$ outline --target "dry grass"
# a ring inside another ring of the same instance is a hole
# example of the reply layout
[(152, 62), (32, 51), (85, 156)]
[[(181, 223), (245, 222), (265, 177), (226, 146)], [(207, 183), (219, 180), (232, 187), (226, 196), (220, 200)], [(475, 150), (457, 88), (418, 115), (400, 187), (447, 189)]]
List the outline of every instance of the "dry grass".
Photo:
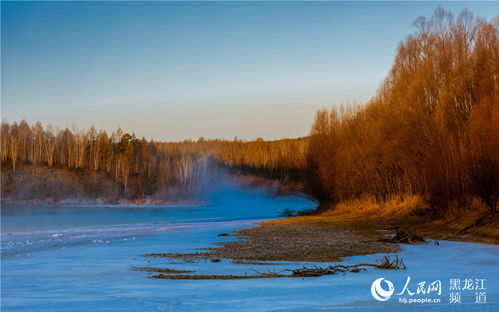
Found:
[(402, 197), (393, 198), (381, 203), (376, 201), (372, 198), (367, 197), (347, 202), (343, 202), (336, 205), (332, 209), (328, 210), (321, 215), (326, 216), (333, 216), (337, 217), (341, 216), (345, 218), (357, 218), (360, 216), (367, 219), (378, 219), (386, 218), (393, 219), (406, 217), (408, 215), (421, 215), (430, 210), (428, 205), (418, 196), (411, 195), (407, 195)]
[(262, 226), (270, 226), (278, 224), (323, 224), (334, 228), (338, 226), (355, 228), (362, 227), (390, 230), (394, 233), (403, 229), (421, 236), (436, 239), (466, 241), (495, 244), (499, 244), (499, 221), (498, 216), (493, 216), (489, 213), (485, 204), (477, 199), (470, 199), (468, 207), (454, 207), (447, 215), (437, 215), (417, 196), (404, 196), (402, 201), (400, 197), (390, 199), (384, 203), (378, 203), (372, 199), (366, 198), (323, 207), (321, 209), (322, 213), (312, 216), (302, 216), (265, 222)]

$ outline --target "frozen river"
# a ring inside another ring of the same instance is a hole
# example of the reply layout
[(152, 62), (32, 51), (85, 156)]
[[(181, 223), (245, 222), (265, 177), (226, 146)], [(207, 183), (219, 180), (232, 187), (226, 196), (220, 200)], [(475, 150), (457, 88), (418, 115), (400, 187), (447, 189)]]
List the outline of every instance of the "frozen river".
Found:
[[(212, 243), (233, 239), (216, 235), (251, 226), (256, 221), (274, 218), (287, 208), (297, 210), (313, 208), (315, 204), (300, 197), (270, 198), (262, 191), (228, 190), (215, 194), (210, 205), (199, 207), (90, 207), (2, 206), (2, 273), (1, 311), (316, 311), (360, 309), (367, 311), (384, 311), (392, 309), (442, 311), (499, 311), (499, 246), (441, 241), (440, 245), (430, 244), (405, 246), (400, 254), (408, 268), (404, 271), (384, 271), (371, 269), (366, 272), (333, 275), (316, 278), (298, 278), (223, 280), (159, 280), (146, 278), (149, 273), (131, 270), (135, 267), (153, 266), (196, 271), (200, 274), (244, 274), (253, 270), (274, 271), (314, 264), (296, 263), (289, 265), (252, 266), (233, 264), (228, 260), (218, 262), (172, 263), (167, 259), (153, 259), (140, 256), (147, 253), (170, 252), (190, 252), (197, 248), (213, 247)], [(383, 255), (350, 257), (343, 263), (373, 262)], [(371, 289), (374, 280), (384, 278), (379, 289), (374, 289), (385, 301), (374, 300)]]

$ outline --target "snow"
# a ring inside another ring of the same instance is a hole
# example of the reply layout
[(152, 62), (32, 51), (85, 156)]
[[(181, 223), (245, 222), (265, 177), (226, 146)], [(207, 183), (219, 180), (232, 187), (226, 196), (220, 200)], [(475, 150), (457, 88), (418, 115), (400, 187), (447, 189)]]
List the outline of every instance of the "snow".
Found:
[[(290, 265), (277, 265), (261, 266), (232, 264), (228, 259), (215, 263), (208, 261), (188, 263), (161, 258), (149, 258), (140, 256), (147, 253), (170, 252), (192, 252), (199, 248), (213, 247), (212, 243), (235, 239), (216, 235), (251, 226), (255, 222), (277, 216), (285, 207), (296, 210), (310, 208), (315, 204), (300, 198), (270, 198), (263, 192), (251, 192), (232, 190), (212, 205), (191, 210), (153, 207), (102, 209), (98, 211), (90, 207), (66, 208), (59, 214), (47, 215), (45, 210), (33, 208), (30, 213), (11, 214), (2, 220), (2, 311), (235, 311), (314, 311), (343, 310), (386, 311), (392, 309), (442, 311), (499, 311), (499, 246), (443, 241), (439, 244), (405, 245), (399, 255), (408, 267), (406, 271), (387, 271), (371, 269), (365, 272), (333, 275), (314, 278), (294, 278), (227, 280), (160, 280), (146, 278), (149, 273), (131, 270), (135, 267), (153, 266), (195, 271), (200, 274), (252, 274), (254, 269), (261, 271), (280, 271), (314, 263), (294, 263)], [(378, 278), (389, 279), (394, 285), (396, 294), (401, 291), (409, 275), (411, 279), (409, 289), (414, 292), (418, 282), (440, 280), (442, 284), (442, 296), (428, 295), (399, 296), (395, 294), (385, 302), (376, 301), (371, 294), (371, 283)], [(453, 278), (485, 279), (486, 303), (475, 303), (475, 291), (461, 291), (462, 304), (449, 304), (449, 281)], [(406, 304), (398, 302), (400, 297), (415, 298), (431, 297), (442, 299), (440, 304)], [(371, 263), (384, 255), (348, 257), (342, 264)], [(37, 217), (41, 217), (45, 222), (36, 224)], [(323, 267), (330, 263), (316, 263)], [(54, 217), (52, 225), (49, 216)]]

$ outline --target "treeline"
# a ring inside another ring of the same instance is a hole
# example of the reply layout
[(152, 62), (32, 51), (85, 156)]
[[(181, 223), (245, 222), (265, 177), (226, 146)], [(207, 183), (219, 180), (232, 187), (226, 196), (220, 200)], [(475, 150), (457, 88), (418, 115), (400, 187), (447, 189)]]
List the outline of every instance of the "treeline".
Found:
[[(103, 130), (96, 130), (94, 126), (87, 131), (76, 129), (55, 130), (51, 125), (45, 128), (38, 122), (32, 127), (24, 120), (19, 123), (2, 123), (1, 130), (2, 190), (3, 195), (19, 191), (23, 188), (28, 188), (29, 183), (37, 185), (28, 197), (43, 196), (38, 190), (51, 188), (43, 185), (45, 178), (41, 178), (40, 171), (35, 169), (40, 167), (66, 169), (79, 176), (88, 183), (88, 172), (102, 174), (114, 180), (119, 186), (117, 197), (131, 199), (141, 198), (159, 192), (166, 194), (185, 192), (214, 178), (221, 167), (240, 170), (250, 167), (254, 172), (275, 177), (279, 173), (281, 178), (293, 170), (299, 170), (304, 167), (305, 139), (267, 141), (261, 140), (246, 142), (239, 140), (230, 141), (224, 140), (203, 140), (166, 143), (150, 141), (136, 138), (133, 134), (125, 133), (120, 129), (110, 134)], [(16, 171), (21, 167), (25, 177), (27, 165), (31, 168), (32, 181), (16, 177)], [(96, 196), (103, 196), (96, 185)]]
[(207, 140), (201, 138), (196, 141), (170, 142), (157, 142), (159, 149), (168, 153), (176, 152), (207, 156), (213, 156), (220, 162), (233, 170), (237, 169), (243, 172), (263, 175), (268, 177), (282, 179), (287, 177), (293, 174), (298, 175), (302, 173), (306, 165), (305, 156), (308, 141), (307, 138), (285, 139), (267, 141), (260, 138), (253, 141), (246, 141), (236, 138), (233, 140)]
[(407, 194), (419, 195), (437, 211), (447, 212), (455, 207), (462, 207), (474, 198), (480, 198), (495, 213), (499, 184), (499, 17), (490, 22), (475, 18), (469, 11), (464, 11), (456, 18), (442, 9), (437, 9), (430, 19), (420, 18), (415, 21), (417, 32), (410, 36), (399, 46), (394, 65), (376, 96), (364, 108), (354, 107), (319, 111), (312, 129), (307, 157), (310, 177), (308, 185), (311, 192), (324, 202), (338, 202), (366, 196), (382, 201)]
[[(24, 120), (19, 123), (2, 123), (1, 134), (1, 156), (3, 168), (8, 167), (15, 173), (19, 166), (46, 166), (50, 168), (64, 168), (72, 170), (89, 171), (104, 173), (122, 185), (122, 196), (127, 197), (137, 197), (154, 192), (161, 186), (176, 185), (187, 185), (194, 177), (195, 166), (194, 157), (186, 154), (174, 153), (167, 154), (160, 150), (154, 142), (138, 138), (119, 129), (109, 136), (104, 130), (97, 131), (93, 126), (89, 131), (64, 129), (56, 131), (49, 125), (45, 130), (39, 122), (32, 127)], [(33, 176), (37, 171), (33, 170)], [(133, 187), (129, 189), (131, 183)]]

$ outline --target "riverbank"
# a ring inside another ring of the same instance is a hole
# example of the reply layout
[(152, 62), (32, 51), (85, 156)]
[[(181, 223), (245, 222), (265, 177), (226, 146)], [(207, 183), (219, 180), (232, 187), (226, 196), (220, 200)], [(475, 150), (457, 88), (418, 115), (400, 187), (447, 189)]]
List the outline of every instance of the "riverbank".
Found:
[(488, 213), (485, 207), (472, 206), (460, 213), (437, 217), (431, 214), (428, 208), (416, 197), (408, 197), (403, 200), (394, 200), (381, 204), (368, 200), (361, 200), (329, 207), (320, 207), (317, 214), (280, 219), (260, 223), (257, 227), (237, 231), (236, 235), (244, 239), (233, 242), (223, 243), (221, 248), (212, 249), (211, 254), (216, 257), (244, 260), (289, 261), (337, 261), (344, 257), (382, 253), (398, 252), (400, 248), (396, 241), (387, 242), (386, 237), (402, 232), (433, 241), (444, 240), (480, 243), (499, 245), (499, 218)]
[(392, 233), (403, 230), (434, 240), (445, 240), (492, 244), (499, 245), (499, 215), (492, 215), (485, 205), (477, 201), (471, 201), (467, 207), (456, 207), (443, 214), (436, 214), (418, 196), (407, 196), (403, 198), (395, 198), (382, 203), (378, 203), (370, 199), (363, 199), (342, 203), (332, 206), (319, 207), (317, 216), (303, 216), (287, 219), (275, 220), (276, 223), (302, 224), (320, 222), (334, 226), (338, 224), (346, 226), (383, 229)]
[[(187, 261), (205, 259), (216, 263), (222, 259), (231, 259), (235, 262), (262, 264), (269, 261), (336, 262), (348, 257), (384, 253), (398, 253), (401, 249), (399, 243), (411, 244), (425, 242), (439, 245), (438, 240), (457, 241), (493, 244), (499, 244), (499, 221), (484, 210), (474, 207), (462, 214), (451, 214), (447, 217), (434, 218), (426, 206), (416, 197), (408, 197), (403, 200), (393, 200), (381, 204), (366, 200), (361, 200), (329, 207), (320, 207), (319, 212), (313, 215), (299, 216), (262, 222), (255, 227), (236, 231), (230, 235), (239, 239), (217, 243), (217, 247), (204, 249), (200, 252), (190, 253), (176, 253), (150, 254), (149, 256), (164, 258), (173, 258)], [(219, 236), (229, 236), (226, 232)], [(395, 235), (400, 239), (390, 239)]]

